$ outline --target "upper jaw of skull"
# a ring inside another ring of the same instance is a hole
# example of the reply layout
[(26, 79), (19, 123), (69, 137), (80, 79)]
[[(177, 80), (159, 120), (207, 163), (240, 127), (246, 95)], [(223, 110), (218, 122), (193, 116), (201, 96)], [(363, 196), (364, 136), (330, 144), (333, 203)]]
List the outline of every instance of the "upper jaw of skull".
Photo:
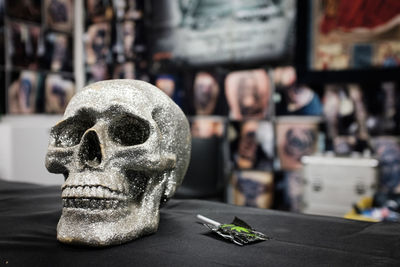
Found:
[(142, 203), (142, 199), (147, 192), (151, 192), (151, 188), (156, 181), (161, 180), (163, 176), (148, 176), (143, 172), (131, 170), (121, 173), (117, 170), (109, 171), (96, 171), (75, 173), (71, 173), (66, 181), (62, 186), (62, 196), (64, 209), (80, 209), (83, 213), (89, 210), (93, 212), (111, 212), (119, 211), (121, 217), (121, 213), (128, 214), (134, 208), (139, 208)]

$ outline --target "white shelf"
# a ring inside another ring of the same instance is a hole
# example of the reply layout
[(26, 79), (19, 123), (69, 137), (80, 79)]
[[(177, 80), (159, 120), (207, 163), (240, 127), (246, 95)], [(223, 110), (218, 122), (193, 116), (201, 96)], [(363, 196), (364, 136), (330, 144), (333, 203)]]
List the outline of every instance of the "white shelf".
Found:
[(43, 184), (51, 185), (62, 184), (63, 180), (63, 176), (49, 173), (45, 167), (45, 157), (47, 150), (50, 128), (63, 118), (61, 115), (46, 115), (24, 115), (12, 116), (10, 115), (2, 117), (0, 124), (0, 178), (9, 180)]

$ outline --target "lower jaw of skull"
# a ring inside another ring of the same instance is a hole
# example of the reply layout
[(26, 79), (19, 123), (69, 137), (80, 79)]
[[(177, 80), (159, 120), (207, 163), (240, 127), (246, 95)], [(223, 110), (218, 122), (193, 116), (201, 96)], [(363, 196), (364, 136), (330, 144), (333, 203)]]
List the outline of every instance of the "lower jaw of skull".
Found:
[(67, 194), (63, 199), (63, 208), (61, 216), (57, 226), (57, 239), (61, 242), (71, 244), (94, 246), (104, 246), (115, 245), (127, 242), (152, 233), (156, 232), (159, 224), (159, 209), (161, 200), (165, 190), (166, 178), (161, 179), (152, 179), (148, 184), (144, 193), (139, 199), (132, 197), (126, 199), (117, 197), (117, 199), (107, 198), (86, 197), (81, 195), (73, 195)]
[(137, 238), (141, 236), (153, 233), (157, 230), (159, 221), (159, 213), (158, 209), (149, 214), (146, 208), (141, 207), (133, 203), (124, 203), (118, 208), (88, 208), (87, 204), (82, 204), (86, 207), (70, 207), (68, 206), (63, 208), (62, 214), (57, 227), (57, 239), (61, 242), (71, 244), (94, 246), (105, 246), (121, 244)]

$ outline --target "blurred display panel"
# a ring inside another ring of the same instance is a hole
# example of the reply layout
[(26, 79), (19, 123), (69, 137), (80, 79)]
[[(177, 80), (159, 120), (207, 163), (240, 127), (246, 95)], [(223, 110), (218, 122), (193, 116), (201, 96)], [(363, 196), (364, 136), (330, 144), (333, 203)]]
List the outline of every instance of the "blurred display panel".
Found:
[(6, 2), (6, 6), (7, 14), (9, 17), (39, 23), (41, 22), (42, 14), (41, 7), (42, 1), (40, 0), (5, 0)]
[(67, 78), (65, 78), (58, 74), (50, 74), (46, 76), (45, 85), (45, 112), (50, 113), (63, 114), (67, 105), (69, 101), (72, 97), (75, 91), (75, 86), (73, 81)]
[(222, 0), (189, 1), (167, 0), (159, 1), (153, 0), (151, 4), (151, 13), (150, 17), (152, 32), (151, 41), (153, 45), (152, 52), (153, 60), (166, 59), (175, 62), (182, 62), (192, 65), (243, 63), (281, 60), (292, 53), (294, 42), (293, 36), (296, 4), (294, 0), (279, 0), (275, 1), (263, 0), (242, 0), (236, 1)]
[(43, 89), (43, 77), (40, 73), (32, 71), (23, 71), (21, 72), (16, 72), (12, 74), (12, 81), (8, 89), (8, 112), (11, 114), (32, 114), (38, 111), (38, 103), (40, 94)]
[(271, 99), (272, 93), (272, 88), (269, 76), (265, 70), (261, 69), (254, 70), (249, 70), (233, 72), (226, 77), (225, 84), (225, 93), (228, 103), (230, 111), (229, 117), (234, 120), (255, 119), (263, 119), (271, 117), (273, 108)]
[(74, 18), (73, 7), (73, 0), (45, 0), (44, 5), (45, 12), (46, 16), (46, 23), (49, 28), (56, 30), (67, 32), (71, 32), (73, 29), (73, 22)]
[(242, 122), (235, 122), (231, 121), (230, 125), (228, 138), (230, 139), (231, 155), (232, 160), (234, 163), (234, 167), (238, 169), (253, 169), (270, 171), (273, 169), (274, 149), (274, 142), (273, 125), (270, 121), (249, 120)]
[(40, 1), (32, 0), (17, 1), (0, 0), (0, 18), (1, 22), (0, 29), (0, 47), (5, 56), (0, 59), (0, 69), (4, 70), (3, 85), (4, 90), (1, 95), (1, 112), (13, 114), (63, 113), (67, 103), (75, 92), (73, 68), (74, 63), (73, 42), (73, 12), (74, 2), (70, 0), (46, 0)]
[(272, 207), (273, 197), (273, 174), (269, 172), (255, 171), (236, 171), (232, 177), (231, 182), (233, 186), (233, 203), (240, 206), (244, 206), (262, 208), (268, 208)]
[(320, 118), (312, 117), (296, 117), (292, 116), (290, 117), (281, 117), (277, 120), (276, 129), (277, 142), (276, 145), (281, 167), (284, 170), (297, 170), (302, 168), (301, 160), (302, 156), (311, 155), (317, 152), (318, 136), (318, 123), (320, 122)]

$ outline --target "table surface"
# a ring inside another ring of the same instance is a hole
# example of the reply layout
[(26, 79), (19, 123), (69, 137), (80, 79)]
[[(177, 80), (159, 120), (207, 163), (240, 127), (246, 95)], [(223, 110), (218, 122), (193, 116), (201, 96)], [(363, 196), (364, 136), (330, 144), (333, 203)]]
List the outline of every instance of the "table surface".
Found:
[[(61, 191), (59, 187), (10, 182), (0, 180), (0, 266), (217, 266), (345, 266), (400, 266), (400, 223), (374, 223), (353, 221), (339, 218), (307, 215), (251, 208), (239, 207), (221, 203), (197, 200), (170, 200), (161, 210), (160, 226), (156, 233), (122, 245), (104, 248), (77, 247), (59, 243), (56, 239), (56, 226), (61, 213)], [(236, 215), (257, 229), (273, 239), (241, 247), (226, 241), (213, 234), (198, 221), (195, 214), (201, 214), (221, 222), (231, 222)]]

